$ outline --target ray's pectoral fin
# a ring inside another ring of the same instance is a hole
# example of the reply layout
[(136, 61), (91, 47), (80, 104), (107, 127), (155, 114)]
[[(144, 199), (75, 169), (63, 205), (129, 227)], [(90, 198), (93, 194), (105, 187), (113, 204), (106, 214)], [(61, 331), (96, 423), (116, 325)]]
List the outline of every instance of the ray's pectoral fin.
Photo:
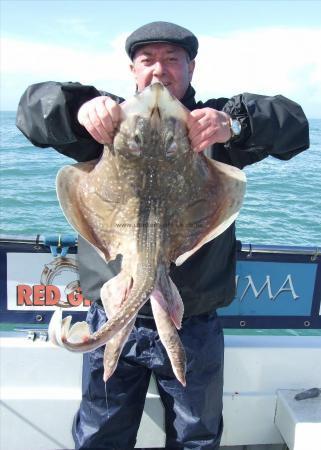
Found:
[(74, 165), (65, 166), (58, 172), (56, 180), (56, 189), (59, 202), (64, 214), (71, 226), (91, 244), (97, 250), (101, 257), (107, 261), (110, 261), (110, 256), (106, 249), (100, 243), (96, 237), (93, 229), (85, 216), (85, 201), (83, 197), (83, 192), (81, 188), (81, 184), (88, 175), (95, 167), (97, 163), (97, 160), (93, 160), (85, 163), (78, 163)]
[[(206, 182), (205, 181), (208, 194), (206, 201), (208, 206), (209, 216), (207, 220), (208, 224), (207, 228), (204, 233), (200, 235), (200, 239), (196, 245), (190, 250), (184, 253), (177, 258), (175, 262), (178, 266), (183, 263), (192, 255), (204, 245), (221, 234), (236, 220), (243, 202), (246, 186), (246, 177), (244, 172), (237, 168), (205, 157), (208, 163), (208, 178)], [(194, 212), (192, 208), (186, 221), (190, 223), (195, 223)]]

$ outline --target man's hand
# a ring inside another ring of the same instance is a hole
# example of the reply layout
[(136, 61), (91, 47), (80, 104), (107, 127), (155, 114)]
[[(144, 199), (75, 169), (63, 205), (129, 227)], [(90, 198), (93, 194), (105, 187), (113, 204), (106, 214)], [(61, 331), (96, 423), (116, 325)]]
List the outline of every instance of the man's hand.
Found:
[(189, 116), (187, 125), (189, 130), (189, 136), (193, 150), (199, 152), (216, 143), (226, 143), (231, 137), (231, 132), (230, 128), (229, 115), (221, 111), (210, 108), (205, 108), (201, 109), (197, 109), (191, 112)]
[(83, 104), (79, 109), (77, 117), (80, 124), (83, 125), (93, 138), (101, 144), (112, 144), (115, 132), (115, 131), (119, 124), (121, 115), (121, 109), (119, 105), (108, 96), (99, 96)]

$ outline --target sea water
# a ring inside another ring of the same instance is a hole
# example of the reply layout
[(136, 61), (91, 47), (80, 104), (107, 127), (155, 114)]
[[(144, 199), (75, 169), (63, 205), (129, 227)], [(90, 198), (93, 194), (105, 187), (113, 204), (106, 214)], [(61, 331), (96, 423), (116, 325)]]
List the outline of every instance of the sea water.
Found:
[[(244, 204), (237, 220), (237, 236), (243, 243), (309, 246), (321, 246), (321, 120), (309, 119), (311, 145), (309, 150), (305, 151), (288, 161), (283, 161), (270, 157), (245, 169), (248, 181)], [(0, 234), (8, 236), (23, 236), (32, 238), (37, 235), (74, 233), (61, 212), (55, 193), (55, 178), (59, 167), (75, 162), (50, 148), (45, 149), (34, 147), (15, 126), (15, 112), (1, 112), (0, 189)]]

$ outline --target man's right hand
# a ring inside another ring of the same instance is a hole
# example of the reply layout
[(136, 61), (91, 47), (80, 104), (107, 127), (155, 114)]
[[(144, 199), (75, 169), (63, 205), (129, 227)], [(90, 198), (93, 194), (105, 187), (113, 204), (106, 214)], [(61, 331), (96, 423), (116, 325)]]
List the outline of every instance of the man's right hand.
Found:
[(92, 137), (98, 142), (102, 144), (111, 144), (113, 141), (115, 130), (118, 128), (121, 116), (121, 107), (113, 100), (107, 96), (99, 96), (83, 104), (80, 108), (78, 112), (77, 118), (80, 124), (85, 127)]

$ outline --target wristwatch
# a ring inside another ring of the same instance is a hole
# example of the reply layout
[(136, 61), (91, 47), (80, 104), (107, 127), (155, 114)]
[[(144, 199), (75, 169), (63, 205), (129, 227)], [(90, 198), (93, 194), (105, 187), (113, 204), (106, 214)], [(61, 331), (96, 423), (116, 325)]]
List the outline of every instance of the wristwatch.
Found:
[(231, 138), (232, 138), (236, 137), (240, 135), (242, 130), (241, 122), (240, 121), (236, 119), (230, 118), (230, 124)]

